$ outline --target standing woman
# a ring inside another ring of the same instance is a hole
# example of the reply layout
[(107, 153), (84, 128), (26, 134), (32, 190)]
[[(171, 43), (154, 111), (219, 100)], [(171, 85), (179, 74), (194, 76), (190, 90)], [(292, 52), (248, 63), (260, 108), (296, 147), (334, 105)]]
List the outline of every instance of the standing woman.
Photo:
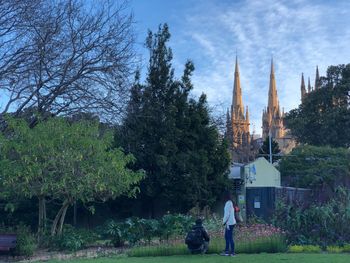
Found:
[(231, 195), (228, 191), (225, 195), (225, 199), (226, 203), (225, 204), (224, 211), (223, 224), (225, 228), (225, 238), (226, 244), (225, 251), (220, 255), (227, 256), (235, 256), (235, 249), (234, 251), (235, 246), (233, 238), (233, 232), (234, 226), (236, 223), (235, 216), (235, 212)]

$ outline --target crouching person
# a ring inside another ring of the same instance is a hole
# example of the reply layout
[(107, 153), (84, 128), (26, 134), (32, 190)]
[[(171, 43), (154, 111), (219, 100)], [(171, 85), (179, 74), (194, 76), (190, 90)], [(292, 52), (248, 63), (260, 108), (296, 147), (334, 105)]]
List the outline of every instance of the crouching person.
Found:
[(187, 244), (188, 248), (192, 254), (201, 253), (203, 254), (207, 252), (209, 244), (210, 238), (207, 232), (203, 226), (202, 224), (202, 220), (201, 219), (197, 219), (195, 223), (195, 224), (187, 235), (185, 241), (186, 245)]

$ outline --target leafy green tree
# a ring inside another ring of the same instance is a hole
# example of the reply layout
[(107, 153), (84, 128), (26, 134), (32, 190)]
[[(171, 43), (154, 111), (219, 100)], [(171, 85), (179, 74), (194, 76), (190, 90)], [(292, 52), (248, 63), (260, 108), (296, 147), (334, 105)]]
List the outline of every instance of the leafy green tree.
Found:
[(51, 235), (61, 234), (63, 225), (68, 207), (77, 201), (86, 204), (96, 201), (104, 201), (122, 195), (134, 196), (138, 190), (137, 185), (144, 175), (140, 172), (134, 172), (126, 167), (135, 161), (132, 155), (125, 155), (120, 148), (112, 149), (113, 135), (110, 131), (101, 132), (97, 122), (82, 121), (70, 123), (66, 120), (61, 118), (53, 118), (43, 122), (39, 122), (35, 127), (30, 128), (25, 121), (18, 119), (8, 119), (8, 125), (6, 133), (0, 135), (0, 150), (1, 154), (0, 163), (1, 168), (0, 181), (1, 196), (10, 200), (12, 196), (16, 195), (28, 198), (36, 197), (39, 201), (38, 222), (39, 235), (43, 231), (46, 215), (45, 202), (53, 200), (62, 204), (53, 221), (51, 231)]
[[(263, 156), (265, 159), (269, 161), (270, 148), (269, 147), (269, 136), (268, 136), (263, 143), (263, 144), (259, 150), (259, 155)], [(272, 159), (273, 163), (278, 160), (281, 158), (277, 155), (281, 153), (278, 143), (274, 140), (272, 138), (271, 143)]]
[(290, 154), (283, 157), (279, 167), (280, 169), (282, 180), (285, 184), (292, 186), (306, 188), (310, 188), (325, 195), (333, 193), (338, 186), (349, 187), (350, 185), (350, 150), (343, 148), (320, 147), (312, 146), (298, 146)]
[(153, 216), (155, 206), (161, 203), (169, 210), (179, 212), (184, 212), (198, 203), (202, 205), (212, 204), (220, 194), (226, 183), (225, 174), (229, 164), (229, 155), (224, 141), (220, 140), (218, 132), (215, 126), (211, 124), (205, 95), (201, 96), (198, 101), (189, 97), (192, 89), (191, 76), (195, 66), (189, 60), (186, 64), (181, 80), (174, 78), (174, 70), (171, 63), (172, 59), (172, 50), (166, 46), (171, 36), (167, 24), (159, 27), (158, 33), (149, 32), (146, 42), (150, 55), (147, 77), (144, 84), (140, 84), (138, 75), (132, 90), (127, 115), (118, 135), (122, 142), (122, 146), (137, 158), (135, 168), (145, 170), (147, 175), (141, 184), (141, 194), (139, 198), (144, 208)]
[(345, 65), (329, 66), (326, 77), (321, 78), (322, 82), (321, 88), (313, 91), (306, 96), (299, 108), (291, 111), (286, 115), (285, 119), (286, 125), (299, 142), (318, 146), (349, 147), (350, 145), (350, 106), (349, 102), (350, 88), (350, 64)]

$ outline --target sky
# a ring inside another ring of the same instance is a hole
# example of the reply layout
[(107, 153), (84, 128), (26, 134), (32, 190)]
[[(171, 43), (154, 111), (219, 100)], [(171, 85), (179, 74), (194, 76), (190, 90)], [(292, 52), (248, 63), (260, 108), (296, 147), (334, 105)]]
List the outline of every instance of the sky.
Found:
[(301, 74), (303, 71), (306, 81), (309, 76), (314, 86), (315, 69), (318, 64), (321, 76), (326, 74), (327, 66), (332, 65), (345, 64), (350, 63), (350, 1), (346, 0), (323, 1), (301, 0), (248, 0), (244, 1), (224, 0), (131, 0), (130, 5), (135, 17), (135, 28), (138, 40), (137, 49), (142, 56), (143, 66), (147, 65), (147, 54), (143, 45), (148, 29), (156, 31), (160, 23), (168, 23), (172, 37), (169, 45), (173, 49), (174, 59), (173, 63), (177, 77), (182, 74), (185, 62), (189, 59), (193, 61), (196, 69), (192, 78), (194, 86), (193, 96), (198, 96), (204, 92), (215, 114), (219, 115), (225, 113), (230, 106), (232, 101), (235, 56), (238, 55), (243, 101), (244, 105), (249, 107), (251, 125), (249, 129), (251, 133), (261, 134), (261, 120), (263, 108), (267, 106), (270, 68), (270, 63), (272, 55), (275, 66), (275, 75), (280, 106), (284, 108), (285, 112), (298, 107), (300, 103), (300, 88)]

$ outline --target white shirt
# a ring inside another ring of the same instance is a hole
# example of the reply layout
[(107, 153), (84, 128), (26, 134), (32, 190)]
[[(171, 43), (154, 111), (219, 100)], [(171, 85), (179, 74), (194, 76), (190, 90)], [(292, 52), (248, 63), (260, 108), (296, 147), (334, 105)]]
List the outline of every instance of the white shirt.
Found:
[(230, 200), (229, 200), (225, 203), (224, 212), (223, 223), (227, 228), (230, 225), (235, 225), (236, 223), (235, 217), (234, 213), (235, 213), (232, 201)]

